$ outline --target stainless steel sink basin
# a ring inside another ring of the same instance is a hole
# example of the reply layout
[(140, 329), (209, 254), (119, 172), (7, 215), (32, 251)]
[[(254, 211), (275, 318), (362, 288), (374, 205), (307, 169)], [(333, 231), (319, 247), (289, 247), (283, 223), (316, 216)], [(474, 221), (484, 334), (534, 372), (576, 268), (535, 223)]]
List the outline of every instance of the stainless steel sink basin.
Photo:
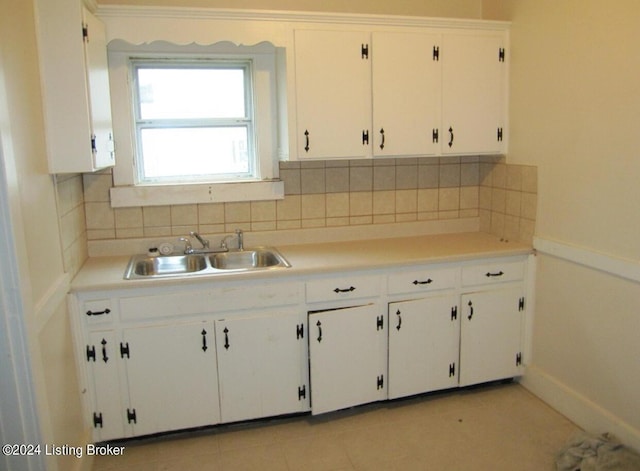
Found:
[(138, 277), (151, 277), (177, 275), (192, 273), (201, 271), (207, 268), (206, 258), (202, 255), (177, 255), (173, 256), (160, 256), (156, 257), (142, 256), (133, 256), (126, 271), (125, 278)]
[(233, 251), (218, 253), (160, 256), (152, 257), (145, 255), (134, 255), (130, 260), (124, 275), (124, 279), (146, 279), (170, 277), (183, 277), (219, 274), (232, 271), (248, 271), (287, 268), (291, 266), (287, 260), (275, 249), (262, 247), (240, 251)]
[(258, 249), (221, 253), (210, 255), (209, 259), (213, 268), (223, 270), (236, 270), (255, 269), (277, 267), (290, 267), (289, 263), (274, 249), (260, 248)]

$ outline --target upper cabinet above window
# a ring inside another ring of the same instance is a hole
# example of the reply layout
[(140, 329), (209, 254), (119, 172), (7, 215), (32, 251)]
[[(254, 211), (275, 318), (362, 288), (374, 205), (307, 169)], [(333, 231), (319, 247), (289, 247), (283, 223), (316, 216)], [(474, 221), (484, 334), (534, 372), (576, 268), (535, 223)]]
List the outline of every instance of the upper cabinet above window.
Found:
[(90, 172), (114, 166), (115, 160), (108, 73), (105, 26), (77, 0), (37, 0), (35, 3), (45, 128), (49, 173), (71, 173)]

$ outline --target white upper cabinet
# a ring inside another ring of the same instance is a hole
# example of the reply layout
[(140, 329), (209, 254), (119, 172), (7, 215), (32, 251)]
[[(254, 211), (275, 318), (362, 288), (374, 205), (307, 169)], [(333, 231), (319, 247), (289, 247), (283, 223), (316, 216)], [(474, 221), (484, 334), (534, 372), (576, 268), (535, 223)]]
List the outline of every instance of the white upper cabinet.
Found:
[(439, 54), (442, 65), (442, 127), (441, 131), (442, 153), (451, 155), (470, 154), (500, 154), (506, 150), (506, 102), (507, 58), (504, 41), (504, 34), (500, 33), (472, 32), (458, 33), (444, 33)]
[(440, 109), (440, 66), (434, 54), (440, 37), (434, 34), (391, 32), (375, 32), (372, 39), (373, 123), (373, 155), (383, 157), (435, 155), (439, 152), (439, 145), (435, 136), (439, 127)]
[(49, 173), (68, 173), (91, 172), (112, 166), (115, 162), (113, 141), (106, 47), (106, 37), (104, 25), (84, 7), (79, 0), (36, 0), (36, 13), (44, 114)]
[(369, 57), (370, 34), (365, 32), (337, 31), (295, 30), (295, 41), (296, 123), (295, 151), (299, 159), (344, 158), (348, 159), (363, 158), (370, 154), (369, 137), (371, 122), (371, 71)]
[(292, 160), (351, 158), (435, 156), (439, 155), (498, 154), (506, 152), (507, 117), (507, 30), (435, 28), (411, 29), (398, 27), (391, 29), (364, 31), (332, 30), (295, 30), (293, 43), (295, 71), (292, 96), (296, 106), (289, 111), (290, 131), (296, 135), (291, 141)]

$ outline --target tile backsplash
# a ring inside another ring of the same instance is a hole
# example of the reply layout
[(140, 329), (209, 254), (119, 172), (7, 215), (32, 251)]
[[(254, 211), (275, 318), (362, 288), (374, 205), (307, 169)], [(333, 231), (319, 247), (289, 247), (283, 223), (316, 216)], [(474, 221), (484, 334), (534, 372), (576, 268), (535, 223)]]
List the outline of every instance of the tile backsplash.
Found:
[(339, 161), (280, 162), (280, 176), (285, 185), (285, 196), (283, 200), (123, 208), (110, 208), (109, 193), (113, 176), (108, 172), (61, 177), (57, 182), (60, 205), (62, 236), (65, 253), (65, 266), (72, 270), (86, 258), (86, 241), (106, 241), (122, 239), (184, 236), (194, 230), (204, 234), (231, 233), (236, 227), (248, 231), (272, 231), (471, 218), (479, 218), (481, 230), (506, 239), (531, 242), (534, 233), (537, 199), (537, 172), (535, 167), (505, 164), (504, 157), (462, 157), (359, 160)]
[(65, 272), (76, 274), (88, 256), (87, 241), (83, 185), (83, 178), (81, 174), (70, 174), (68, 175), (56, 175), (55, 179), (61, 243), (63, 252), (63, 261)]

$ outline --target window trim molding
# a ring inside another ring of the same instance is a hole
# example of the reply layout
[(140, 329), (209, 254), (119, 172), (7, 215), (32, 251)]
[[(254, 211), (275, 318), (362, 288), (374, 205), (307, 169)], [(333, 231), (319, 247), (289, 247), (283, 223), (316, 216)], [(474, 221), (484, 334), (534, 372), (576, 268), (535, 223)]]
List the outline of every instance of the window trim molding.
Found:
[(211, 203), (238, 202), (284, 199), (284, 181), (255, 181), (249, 182), (198, 184), (165, 185), (124, 186), (110, 188), (111, 207), (118, 208), (137, 206), (156, 206)]
[[(277, 53), (271, 44), (263, 43), (249, 47), (237, 46), (226, 41), (207, 46), (174, 44), (163, 41), (156, 41), (150, 44), (134, 45), (121, 41), (113, 41), (109, 49), (109, 72), (110, 76), (114, 135), (116, 142), (117, 162), (113, 170), (114, 187), (110, 191), (112, 208), (219, 202), (274, 200), (284, 198), (284, 184), (279, 181), (279, 166), (278, 143), (279, 134), (278, 115)], [(177, 56), (186, 59), (202, 57), (219, 58), (247, 58), (252, 60), (255, 134), (257, 180), (167, 184), (136, 183), (135, 153), (134, 106), (131, 91), (130, 59), (134, 57), (164, 58)]]

